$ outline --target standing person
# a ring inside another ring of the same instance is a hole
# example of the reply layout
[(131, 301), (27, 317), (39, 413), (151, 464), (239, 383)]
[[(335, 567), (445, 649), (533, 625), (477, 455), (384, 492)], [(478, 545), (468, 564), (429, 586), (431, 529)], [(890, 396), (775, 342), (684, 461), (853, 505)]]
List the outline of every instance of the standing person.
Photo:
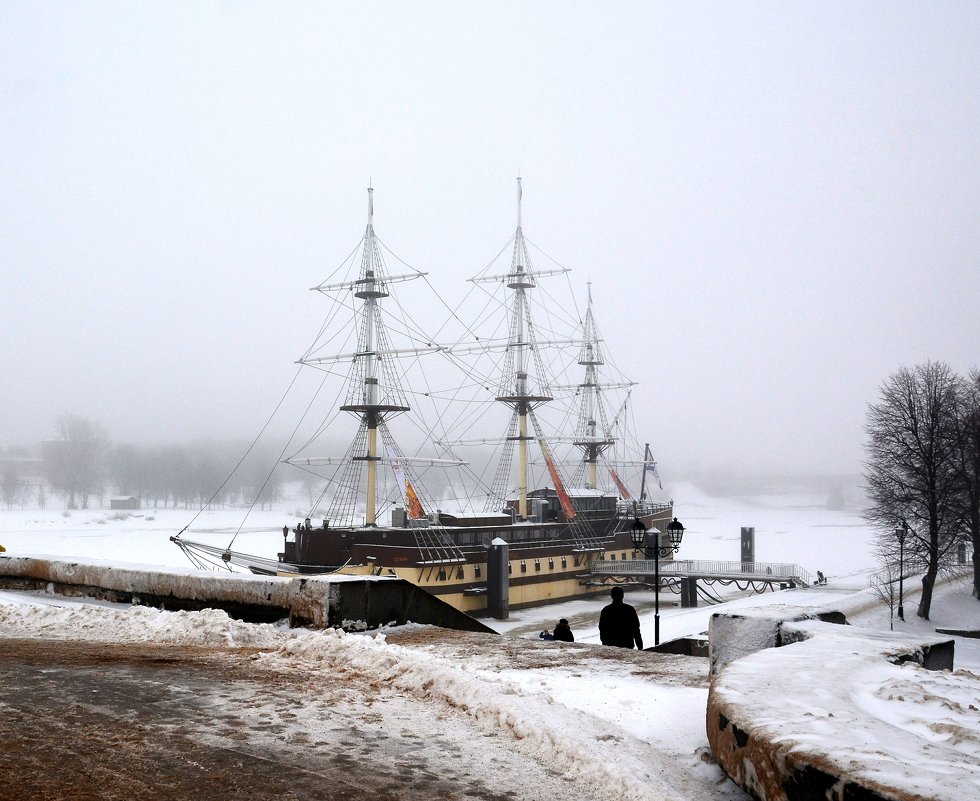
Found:
[(600, 638), (603, 645), (627, 648), (632, 649), (635, 644), (639, 651), (643, 649), (642, 638), (638, 616), (633, 606), (623, 603), (624, 593), (622, 587), (612, 587), (611, 594), (612, 602), (603, 608), (600, 615), (599, 626)]
[(574, 637), (569, 625), (567, 619), (562, 618), (553, 630), (553, 639), (568, 642), (574, 642)]

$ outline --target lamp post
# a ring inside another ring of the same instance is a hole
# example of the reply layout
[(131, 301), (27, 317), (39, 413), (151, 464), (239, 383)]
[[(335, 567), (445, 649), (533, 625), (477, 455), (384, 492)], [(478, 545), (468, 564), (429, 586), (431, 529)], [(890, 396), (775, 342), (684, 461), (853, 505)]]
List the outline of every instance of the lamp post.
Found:
[(908, 525), (906, 521), (902, 520), (901, 526), (896, 527), (895, 534), (898, 539), (900, 547), (900, 560), (899, 591), (898, 614), (899, 619), (904, 622), (903, 595), (904, 563), (904, 542), (908, 532)]
[(659, 595), (660, 586), (659, 573), (659, 564), (660, 558), (678, 552), (684, 533), (684, 526), (674, 517), (671, 523), (666, 526), (668, 539), (668, 544), (661, 545), (660, 532), (655, 529), (653, 546), (648, 546), (646, 541), (647, 529), (637, 516), (632, 526), (630, 534), (634, 550), (642, 551), (645, 558), (655, 558), (655, 646), (659, 645), (660, 634)]

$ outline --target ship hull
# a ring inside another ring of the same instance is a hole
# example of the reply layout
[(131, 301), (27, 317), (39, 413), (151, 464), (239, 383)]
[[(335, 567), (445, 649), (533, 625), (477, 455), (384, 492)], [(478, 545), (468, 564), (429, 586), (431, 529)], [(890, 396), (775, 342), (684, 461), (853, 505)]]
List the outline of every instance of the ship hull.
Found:
[[(493, 540), (503, 540), (509, 547), (509, 608), (518, 609), (587, 596), (601, 591), (590, 575), (591, 563), (598, 559), (635, 559), (629, 532), (635, 519), (632, 515), (593, 515), (588, 522), (590, 537), (575, 536), (570, 525), (563, 522), (486, 525), (387, 526), (356, 528), (299, 528), (280, 554), (281, 574), (309, 575), (336, 572), (345, 574), (394, 576), (410, 581), (462, 611), (476, 615), (487, 612), (488, 547)], [(672, 516), (672, 504), (647, 505), (639, 517), (646, 527), (664, 531)]]

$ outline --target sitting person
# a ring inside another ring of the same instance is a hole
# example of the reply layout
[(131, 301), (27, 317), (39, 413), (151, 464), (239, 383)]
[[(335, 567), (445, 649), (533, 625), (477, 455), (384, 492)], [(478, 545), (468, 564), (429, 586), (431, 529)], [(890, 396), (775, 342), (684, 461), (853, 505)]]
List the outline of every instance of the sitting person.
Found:
[(554, 628), (553, 633), (553, 639), (568, 642), (574, 642), (574, 637), (569, 625), (567, 619), (562, 618)]

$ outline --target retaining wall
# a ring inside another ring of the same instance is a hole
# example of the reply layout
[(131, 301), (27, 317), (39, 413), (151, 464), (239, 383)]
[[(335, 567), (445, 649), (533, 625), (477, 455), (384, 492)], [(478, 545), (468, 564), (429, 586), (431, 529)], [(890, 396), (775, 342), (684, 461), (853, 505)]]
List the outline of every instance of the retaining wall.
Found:
[(955, 801), (980, 797), (980, 773), (975, 769), (980, 751), (980, 712), (970, 700), (980, 698), (980, 677), (966, 671), (953, 671), (953, 641), (941, 638), (917, 638), (821, 622), (814, 614), (785, 608), (711, 620), (712, 664), (716, 667), (709, 690), (706, 724), (712, 750), (727, 775), (756, 798), (774, 801), (901, 801), (932, 799)]
[(416, 622), (460, 630), (494, 633), (490, 628), (403, 579), (369, 576), (280, 577), (115, 565), (106, 563), (63, 561), (37, 558), (0, 556), (0, 588), (38, 590), (176, 610), (224, 609), (230, 616), (253, 622), (272, 622), (287, 618), (291, 625), (318, 628), (338, 627), (353, 630)]

